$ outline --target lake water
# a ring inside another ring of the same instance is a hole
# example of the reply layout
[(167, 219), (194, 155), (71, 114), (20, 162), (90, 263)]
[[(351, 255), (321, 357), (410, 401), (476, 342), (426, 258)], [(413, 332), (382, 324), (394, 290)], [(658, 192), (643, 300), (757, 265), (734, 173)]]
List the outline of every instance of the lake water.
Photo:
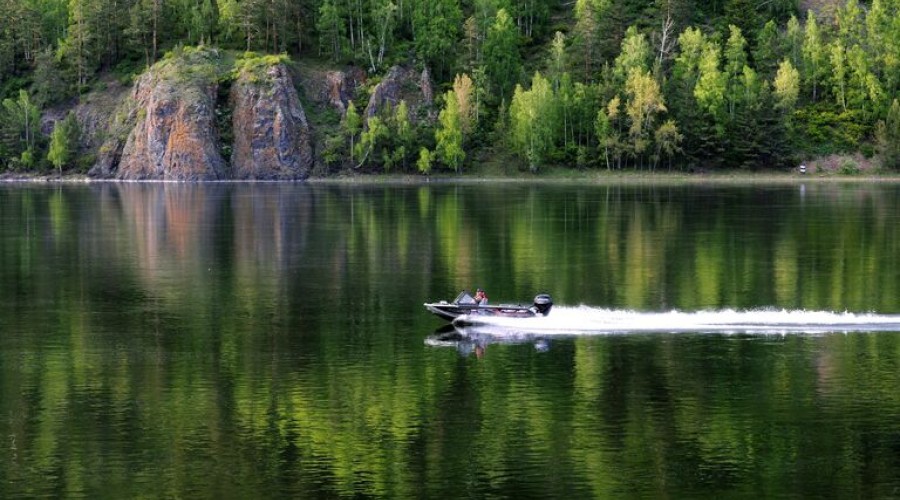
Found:
[[(469, 498), (774, 497), (899, 498), (900, 481), (900, 184), (814, 182), (805, 184), (736, 186), (471, 184), (380, 185), (224, 184), (0, 185), (0, 497), (177, 498)], [(454, 331), (421, 306), (481, 286), (494, 302), (528, 302), (539, 292), (551, 293), (555, 305), (549, 316), (521, 322), (496, 321)]]

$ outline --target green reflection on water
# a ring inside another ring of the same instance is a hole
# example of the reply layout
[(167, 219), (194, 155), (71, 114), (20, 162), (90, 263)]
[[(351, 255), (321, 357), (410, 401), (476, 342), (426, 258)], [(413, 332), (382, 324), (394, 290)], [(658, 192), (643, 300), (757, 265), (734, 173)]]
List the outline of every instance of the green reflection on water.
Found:
[(453, 296), (458, 289), (486, 286), (493, 300), (529, 300), (538, 290), (552, 293), (557, 304), (657, 311), (767, 308), (900, 313), (900, 232), (898, 187), (854, 184), (737, 188), (646, 186), (429, 185), (403, 186), (99, 184), (61, 187), (0, 187), (0, 412), (2, 496), (176, 496), (573, 497), (755, 495), (892, 496), (900, 485), (900, 345), (895, 332), (817, 336), (631, 335), (554, 339), (546, 350), (528, 343), (489, 345), (475, 357), (422, 344), (440, 323), (423, 311), (421, 302)]

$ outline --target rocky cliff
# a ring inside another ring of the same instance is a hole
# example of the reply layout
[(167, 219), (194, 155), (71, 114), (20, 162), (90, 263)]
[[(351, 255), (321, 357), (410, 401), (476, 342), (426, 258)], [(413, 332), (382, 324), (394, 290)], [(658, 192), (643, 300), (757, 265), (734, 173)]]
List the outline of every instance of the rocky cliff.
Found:
[(234, 142), (231, 159), (231, 171), (233, 179), (255, 179), (288, 180), (305, 179), (309, 175), (313, 162), (309, 125), (295, 88), (287, 70), (283, 64), (269, 65), (246, 65), (239, 73), (230, 93)]
[[(163, 180), (186, 181), (225, 180), (303, 180), (312, 175), (329, 176), (338, 172), (331, 167), (343, 168), (340, 158), (330, 164), (314, 153), (337, 143), (336, 155), (346, 154), (340, 147), (346, 142), (339, 122), (351, 100), (367, 99), (365, 119), (390, 111), (402, 101), (407, 103), (411, 123), (427, 125), (434, 122), (435, 112), (432, 102), (432, 84), (428, 73), (396, 65), (374, 84), (367, 83), (364, 71), (350, 67), (340, 71), (311, 64), (288, 64), (286, 56), (259, 56), (248, 53), (239, 57), (225, 51), (201, 47), (184, 48), (170, 54), (137, 78), (130, 91), (108, 89), (104, 95), (84, 96), (83, 100), (105, 105), (87, 104), (78, 116), (82, 129), (92, 131), (81, 146), (86, 158), (96, 150), (96, 161), (89, 176), (125, 180)], [(100, 119), (118, 99), (122, 101), (108, 120)]]
[(381, 81), (373, 90), (365, 110), (365, 116), (366, 120), (382, 112), (386, 106), (395, 107), (402, 100), (406, 102), (410, 109), (410, 116), (413, 121), (417, 120), (420, 108), (430, 109), (433, 99), (432, 83), (427, 68), (420, 73), (412, 69), (394, 66), (388, 72)]
[(178, 59), (173, 58), (162, 61), (138, 78), (129, 98), (120, 110), (124, 117), (101, 148), (98, 163), (90, 173), (102, 177), (113, 177), (124, 180), (218, 180), (226, 177), (226, 164), (219, 152), (218, 138), (215, 120), (218, 66), (221, 58), (216, 51), (199, 49), (185, 53)]
[[(97, 164), (88, 172), (91, 176), (126, 180), (166, 180), (187, 181), (241, 179), (303, 179), (308, 175), (313, 159), (307, 119), (287, 70), (277, 57), (234, 60), (214, 49), (187, 49), (156, 64), (136, 80), (130, 95), (118, 109), (108, 128), (107, 139), (99, 151)], [(235, 78), (227, 99), (220, 99), (220, 85), (230, 83)], [(222, 120), (221, 116), (232, 116), (232, 121)], [(225, 159), (230, 148), (230, 163)]]

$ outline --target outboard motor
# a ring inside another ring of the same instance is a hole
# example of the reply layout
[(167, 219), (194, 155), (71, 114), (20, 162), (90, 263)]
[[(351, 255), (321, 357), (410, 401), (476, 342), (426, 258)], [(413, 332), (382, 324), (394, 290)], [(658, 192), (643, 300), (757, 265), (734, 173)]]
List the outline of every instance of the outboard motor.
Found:
[(553, 304), (552, 300), (549, 294), (538, 294), (534, 299), (534, 308), (536, 309), (537, 313), (543, 316), (547, 316)]

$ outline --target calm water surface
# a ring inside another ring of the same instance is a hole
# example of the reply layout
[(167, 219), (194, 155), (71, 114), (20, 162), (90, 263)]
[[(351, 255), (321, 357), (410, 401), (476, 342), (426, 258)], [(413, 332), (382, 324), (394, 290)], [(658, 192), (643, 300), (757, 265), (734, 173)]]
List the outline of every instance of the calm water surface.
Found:
[[(804, 185), (735, 187), (675, 186), (480, 185), (360, 186), (277, 184), (102, 184), (79, 186), (0, 186), (0, 497), (363, 498), (900, 497), (900, 185), (813, 183)], [(496, 324), (449, 332), (421, 304), (485, 286), (493, 302), (529, 301), (538, 291), (550, 292), (557, 305), (545, 321), (522, 327)]]

